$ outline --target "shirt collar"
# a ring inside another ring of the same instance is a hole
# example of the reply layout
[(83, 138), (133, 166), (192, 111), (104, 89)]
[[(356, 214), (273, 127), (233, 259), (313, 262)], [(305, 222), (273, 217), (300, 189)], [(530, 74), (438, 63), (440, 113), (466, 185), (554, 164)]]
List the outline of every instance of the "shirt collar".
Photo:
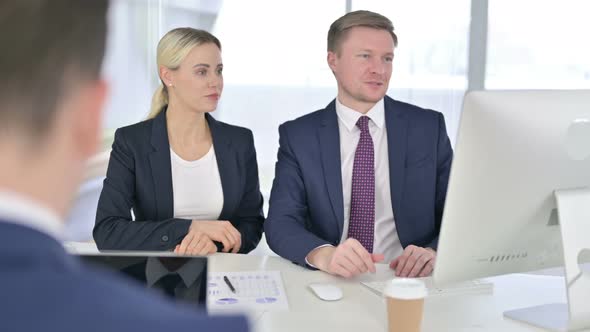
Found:
[(0, 220), (28, 227), (49, 235), (59, 241), (62, 239), (64, 226), (63, 222), (56, 212), (38, 202), (18, 193), (9, 191), (0, 191)]
[(370, 119), (377, 127), (378, 129), (382, 129), (385, 121), (384, 112), (384, 99), (379, 100), (365, 115), (352, 109), (344, 105), (336, 97), (336, 110), (338, 118), (342, 121), (346, 128), (350, 131), (354, 129), (359, 118), (364, 115), (368, 116)]

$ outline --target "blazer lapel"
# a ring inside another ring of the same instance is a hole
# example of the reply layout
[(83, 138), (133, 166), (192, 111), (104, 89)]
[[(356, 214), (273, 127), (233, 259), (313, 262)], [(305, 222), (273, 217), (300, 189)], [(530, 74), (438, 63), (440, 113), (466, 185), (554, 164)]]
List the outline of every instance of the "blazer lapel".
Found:
[(153, 119), (151, 143), (155, 150), (149, 156), (154, 186), (154, 195), (156, 202), (156, 212), (159, 220), (167, 219), (173, 217), (173, 193), (171, 167), (170, 147), (167, 134), (166, 115), (166, 110), (164, 110)]
[(338, 234), (342, 236), (344, 216), (341, 168), (341, 161), (338, 122), (335, 106), (335, 101), (331, 102), (322, 113), (322, 119), (318, 131), (323, 172), (325, 179), (332, 208), (335, 216), (338, 229)]
[(236, 154), (232, 148), (231, 140), (227, 132), (223, 126), (210, 115), (206, 113), (206, 117), (211, 133), (221, 181), (224, 200), (222, 210), (219, 217), (220, 220), (229, 220), (237, 206), (240, 198), (239, 195), (240, 191), (237, 187), (241, 182), (239, 178), (239, 166)]
[(393, 100), (385, 96), (385, 117), (387, 129), (388, 150), (389, 160), (390, 190), (394, 216), (398, 216), (400, 213), (405, 175), (405, 166), (407, 139), (407, 120), (403, 114), (396, 108)]

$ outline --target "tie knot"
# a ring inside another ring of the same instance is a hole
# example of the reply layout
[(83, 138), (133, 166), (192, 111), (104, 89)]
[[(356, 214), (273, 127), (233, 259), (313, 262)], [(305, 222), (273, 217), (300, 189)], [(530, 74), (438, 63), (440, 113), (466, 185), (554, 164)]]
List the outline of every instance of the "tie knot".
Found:
[(368, 132), (368, 123), (370, 118), (367, 116), (361, 116), (358, 120), (356, 124), (362, 132)]

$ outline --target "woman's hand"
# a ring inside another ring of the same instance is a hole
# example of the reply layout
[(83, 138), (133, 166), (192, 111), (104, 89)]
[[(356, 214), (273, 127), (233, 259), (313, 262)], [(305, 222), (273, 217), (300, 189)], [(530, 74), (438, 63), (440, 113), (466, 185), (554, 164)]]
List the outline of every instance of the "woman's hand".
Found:
[(189, 232), (187, 234), (183, 239), (179, 245), (177, 245), (174, 251), (176, 254), (183, 255), (197, 255), (202, 256), (210, 254), (217, 252), (217, 247), (209, 237), (205, 234), (195, 229), (189, 228)]
[(228, 221), (221, 221), (217, 220), (211, 221), (207, 221), (193, 220), (189, 230), (189, 234), (192, 232), (197, 232), (205, 234), (210, 239), (214, 241), (220, 242), (224, 245), (222, 251), (236, 253), (241, 249), (241, 233)]

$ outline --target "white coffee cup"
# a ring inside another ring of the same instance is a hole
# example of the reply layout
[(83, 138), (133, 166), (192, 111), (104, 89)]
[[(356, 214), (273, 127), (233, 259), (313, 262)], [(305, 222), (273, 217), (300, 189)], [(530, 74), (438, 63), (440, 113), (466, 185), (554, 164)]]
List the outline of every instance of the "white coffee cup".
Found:
[(423, 313), (424, 300), (427, 295), (427, 289), (423, 281), (418, 279), (400, 278), (396, 278), (387, 283), (383, 293), (386, 301), (388, 322), (388, 332), (416, 332), (420, 331)]

